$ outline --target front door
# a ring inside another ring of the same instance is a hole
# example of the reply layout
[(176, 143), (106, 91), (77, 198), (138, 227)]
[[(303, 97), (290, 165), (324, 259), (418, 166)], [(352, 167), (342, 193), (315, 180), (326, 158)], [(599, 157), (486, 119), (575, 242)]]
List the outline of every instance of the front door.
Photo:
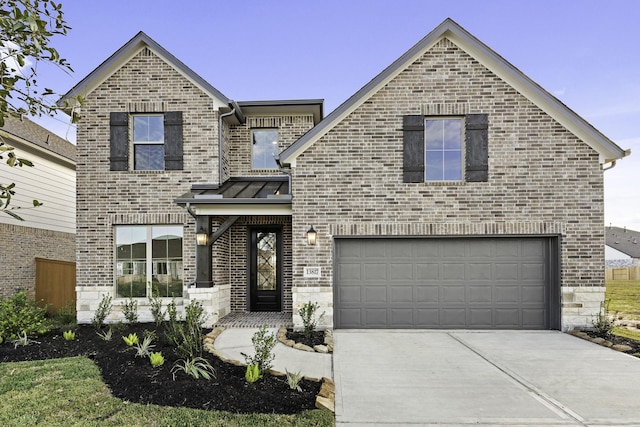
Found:
[(256, 228), (250, 230), (249, 264), (250, 268), (249, 299), (249, 311), (281, 311), (281, 228)]

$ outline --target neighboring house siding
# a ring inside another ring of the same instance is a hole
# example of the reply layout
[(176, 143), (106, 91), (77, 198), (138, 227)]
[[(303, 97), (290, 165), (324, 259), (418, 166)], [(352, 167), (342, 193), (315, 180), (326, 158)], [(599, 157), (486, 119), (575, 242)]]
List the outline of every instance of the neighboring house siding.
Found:
[[(114, 225), (147, 224), (183, 224), (183, 275), (185, 282), (195, 278), (195, 251), (194, 222), (186, 210), (173, 202), (174, 198), (189, 190), (192, 183), (217, 182), (217, 162), (218, 114), (210, 97), (166, 63), (145, 48), (88, 95), (82, 109), (82, 120), (78, 126), (78, 271), (77, 280), (80, 287), (96, 287), (114, 289), (114, 248), (113, 229)], [(169, 111), (182, 111), (183, 125), (183, 170), (157, 171), (109, 171), (110, 112), (164, 113)], [(86, 313), (92, 308), (82, 302), (85, 294), (79, 293), (79, 311)], [(95, 295), (88, 294), (87, 299), (94, 303)]]
[(74, 234), (76, 226), (75, 220), (76, 202), (76, 174), (73, 168), (17, 148), (18, 156), (27, 158), (34, 163), (34, 167), (18, 167), (10, 168), (3, 166), (0, 170), (0, 179), (3, 183), (12, 182), (16, 184), (16, 193), (11, 202), (11, 206), (29, 208), (33, 206), (32, 201), (35, 199), (44, 204), (34, 209), (21, 209), (15, 212), (25, 220), (21, 221), (12, 218), (7, 215), (0, 215), (0, 223), (11, 224)]
[[(293, 236), (301, 236), (312, 224), (318, 232), (318, 244), (310, 249), (302, 239), (293, 239), (293, 270), (294, 288), (331, 288), (333, 274), (333, 236), (526, 235), (561, 235), (561, 282), (563, 287), (600, 287), (604, 285), (603, 176), (597, 152), (581, 141), (524, 97), (448, 40), (444, 39), (391, 81), (300, 156), (293, 171)], [(442, 115), (489, 114), (489, 161), (488, 182), (433, 184), (403, 182), (403, 152), (402, 129), (403, 115)], [(301, 276), (305, 266), (321, 266), (321, 279), (306, 279)]]
[(302, 115), (300, 116), (253, 116), (247, 117), (247, 121), (245, 125), (232, 127), (230, 133), (231, 137), (230, 139), (229, 160), (231, 176), (237, 177), (246, 176), (280, 175), (282, 173), (278, 169), (268, 170), (253, 170), (251, 166), (252, 164), (252, 144), (251, 129), (268, 128), (278, 129), (278, 149), (280, 152), (289, 146), (314, 126), (312, 115)]
[[(3, 184), (16, 183), (15, 194), (12, 198), (10, 207), (21, 207), (15, 211), (24, 221), (17, 220), (4, 213), (0, 213), (0, 240), (2, 244), (3, 273), (0, 279), (0, 295), (9, 296), (20, 290), (26, 290), (31, 296), (35, 296), (36, 274), (36, 257), (62, 261), (75, 262), (76, 195), (75, 148), (72, 144), (58, 137), (26, 118), (7, 117), (4, 128), (0, 129), (2, 141), (15, 148), (16, 156), (30, 160), (35, 167), (17, 167), (11, 168), (6, 165), (0, 165), (0, 180)], [(34, 198), (44, 204), (33, 209)]]

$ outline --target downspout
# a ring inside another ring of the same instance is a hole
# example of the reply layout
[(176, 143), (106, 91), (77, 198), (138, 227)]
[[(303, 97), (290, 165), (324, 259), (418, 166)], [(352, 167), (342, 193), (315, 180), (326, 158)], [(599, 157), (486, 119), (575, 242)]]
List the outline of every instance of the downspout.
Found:
[(605, 168), (603, 168), (603, 172), (610, 169), (614, 168), (616, 166), (616, 162), (618, 161), (615, 160), (611, 162), (611, 165)]
[(219, 185), (222, 185), (223, 181), (222, 153), (222, 140), (223, 136), (222, 127), (222, 120), (226, 117), (233, 115), (236, 111), (235, 104), (232, 100), (231, 103), (233, 106), (230, 112), (219, 115), (218, 131), (218, 145), (219, 179)]

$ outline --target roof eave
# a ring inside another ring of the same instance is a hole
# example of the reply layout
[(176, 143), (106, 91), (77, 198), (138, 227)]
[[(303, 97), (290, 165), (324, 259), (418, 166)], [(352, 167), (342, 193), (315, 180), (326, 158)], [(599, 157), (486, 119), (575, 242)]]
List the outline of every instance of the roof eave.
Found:
[[(229, 104), (231, 100), (193, 71), (182, 62), (147, 35), (144, 32), (140, 31), (131, 39), (65, 94), (57, 101), (57, 105), (70, 115), (72, 109), (77, 106), (72, 100), (78, 96), (85, 96), (91, 92), (108, 78), (142, 49), (146, 47), (150, 48), (153, 52), (162, 58), (175, 69), (218, 102), (220, 106)], [(73, 105), (67, 105), (69, 101)]]
[(280, 164), (285, 165), (295, 165), (295, 159), (314, 143), (328, 132), (345, 117), (361, 105), (381, 88), (403, 71), (442, 38), (449, 39), (533, 102), (599, 153), (601, 163), (607, 163), (624, 157), (630, 154), (630, 150), (624, 150), (604, 135), (515, 67), (451, 19), (448, 18), (437, 27), (331, 113), (321, 122), (280, 154)]

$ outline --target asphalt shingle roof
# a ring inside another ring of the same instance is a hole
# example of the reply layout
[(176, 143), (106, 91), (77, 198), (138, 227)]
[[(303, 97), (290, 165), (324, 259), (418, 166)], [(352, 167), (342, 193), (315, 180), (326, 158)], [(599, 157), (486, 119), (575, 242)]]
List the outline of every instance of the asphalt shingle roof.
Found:
[(25, 117), (20, 118), (11, 116), (5, 117), (5, 123), (2, 130), (12, 135), (27, 141), (73, 161), (76, 162), (76, 146), (51, 132)]
[(608, 226), (609, 227), (605, 227), (605, 239), (606, 245), (628, 255), (633, 258), (640, 258), (640, 232), (624, 228)]

